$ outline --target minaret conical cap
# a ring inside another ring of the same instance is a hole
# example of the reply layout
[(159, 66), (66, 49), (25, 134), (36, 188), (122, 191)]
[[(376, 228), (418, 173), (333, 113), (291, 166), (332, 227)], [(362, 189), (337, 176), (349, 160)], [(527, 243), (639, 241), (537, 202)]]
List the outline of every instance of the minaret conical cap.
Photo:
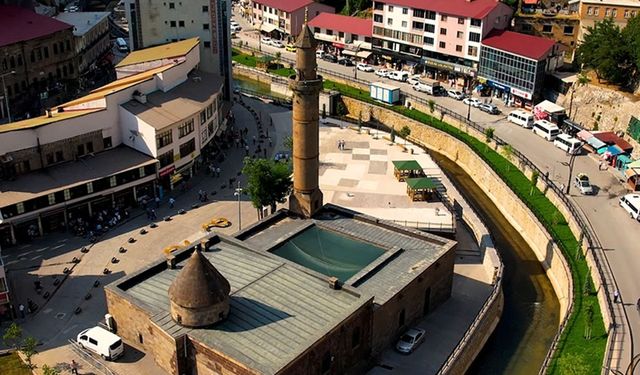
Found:
[(296, 48), (309, 49), (317, 49), (318, 43), (314, 36), (314, 34), (306, 22), (302, 28), (300, 33), (296, 39), (295, 46)]
[(230, 285), (226, 279), (202, 254), (199, 250), (195, 250), (171, 285), (169, 291), (169, 296), (171, 301), (180, 306), (188, 308), (202, 308), (212, 306), (220, 303), (224, 303), (229, 297)]

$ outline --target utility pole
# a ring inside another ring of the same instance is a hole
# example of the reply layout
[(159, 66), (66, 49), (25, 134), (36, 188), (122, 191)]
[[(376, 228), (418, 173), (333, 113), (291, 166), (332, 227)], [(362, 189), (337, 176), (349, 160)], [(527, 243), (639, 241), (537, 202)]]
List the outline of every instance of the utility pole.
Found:
[(238, 230), (240, 231), (242, 227), (241, 226), (241, 198), (243, 190), (241, 187), (241, 185), (240, 181), (238, 181), (237, 186), (236, 190), (235, 188), (234, 196), (237, 196), (238, 200)]

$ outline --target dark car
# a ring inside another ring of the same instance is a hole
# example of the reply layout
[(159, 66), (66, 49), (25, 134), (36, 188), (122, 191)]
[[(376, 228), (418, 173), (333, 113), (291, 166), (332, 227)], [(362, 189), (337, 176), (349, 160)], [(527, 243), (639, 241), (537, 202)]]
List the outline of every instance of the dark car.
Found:
[(352, 60), (351, 60), (347, 58), (342, 58), (338, 60), (338, 64), (346, 66), (353, 66), (355, 65)]
[(497, 106), (496, 106), (492, 104), (484, 103), (478, 106), (479, 109), (490, 114), (496, 115), (501, 113), (500, 112), (500, 111)]
[(339, 60), (338, 59), (335, 55), (330, 54), (326, 54), (321, 58), (324, 60), (330, 62), (335, 63)]
[(446, 89), (443, 87), (441, 86), (437, 86), (433, 88), (433, 95), (436, 96), (446, 96), (448, 95)]

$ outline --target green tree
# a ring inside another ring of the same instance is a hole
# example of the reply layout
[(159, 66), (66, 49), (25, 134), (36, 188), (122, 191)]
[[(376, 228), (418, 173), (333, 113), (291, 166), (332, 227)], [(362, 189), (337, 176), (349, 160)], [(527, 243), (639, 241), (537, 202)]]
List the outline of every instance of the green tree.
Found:
[(598, 79), (603, 79), (609, 82), (619, 84), (627, 84), (627, 79), (633, 72), (633, 67), (631, 55), (628, 47), (625, 43), (622, 33), (619, 27), (615, 24), (610, 17), (600, 22), (598, 22), (593, 26), (589, 26), (582, 42), (577, 50), (577, 59), (579, 63), (586, 67), (592, 68), (596, 73)]
[(433, 123), (433, 116), (435, 109), (435, 104), (436, 104), (434, 100), (430, 99), (427, 102), (427, 103), (431, 116), (430, 121), (432, 125)]
[(590, 79), (585, 75), (582, 72), (578, 74), (576, 81), (572, 84), (571, 89), (570, 101), (569, 112), (569, 116), (571, 119), (573, 111), (572, 110), (575, 91), (580, 87), (587, 85), (590, 81)]
[(35, 338), (29, 336), (25, 338), (19, 350), (23, 355), (25, 357), (26, 367), (31, 370), (35, 369), (37, 366), (32, 363), (32, 357), (39, 352), (36, 349), (38, 342)]
[(508, 173), (510, 171), (511, 163), (514, 153), (514, 150), (512, 146), (508, 144), (504, 146), (503, 146), (501, 151), (503, 156), (510, 162), (508, 163), (507, 164), (507, 169)]
[(42, 374), (45, 375), (60, 375), (61, 373), (61, 372), (58, 368), (54, 367), (49, 367), (49, 366), (45, 364), (42, 368)]
[(400, 137), (404, 139), (404, 144), (406, 147), (407, 138), (410, 134), (411, 133), (411, 129), (406, 125), (400, 129), (399, 133), (398, 133)]
[(486, 145), (485, 149), (488, 149), (489, 144), (493, 138), (494, 137), (495, 129), (492, 127), (487, 127), (484, 132)]
[(283, 143), (284, 146), (287, 150), (292, 151), (293, 149), (293, 140), (292, 136), (288, 136), (284, 138)]
[(561, 375), (581, 375), (590, 373), (589, 367), (583, 356), (581, 354), (567, 353), (558, 359), (559, 371)]
[(586, 306), (584, 318), (585, 322), (585, 330), (584, 337), (588, 340), (592, 339), (591, 338), (592, 331), (594, 316), (594, 312), (593, 305), (590, 303)]
[(533, 195), (533, 193), (537, 184), (539, 176), (539, 174), (537, 171), (533, 171), (531, 175), (530, 180), (531, 184), (530, 195)]
[(249, 194), (253, 205), (258, 211), (259, 219), (262, 215), (261, 208), (267, 206), (271, 207), (271, 213), (275, 212), (277, 203), (283, 203), (291, 191), (292, 184), (290, 164), (279, 162), (269, 159), (257, 159), (245, 158), (244, 165), (242, 172), (247, 178), (247, 187), (245, 191)]
[(393, 126), (390, 133), (390, 139), (392, 143), (395, 143), (395, 129)]
[(640, 13), (628, 20), (626, 25), (622, 32), (624, 43), (629, 49), (631, 57), (635, 70), (636, 76), (639, 72), (640, 68)]
[(17, 349), (19, 348), (22, 338), (22, 329), (19, 325), (14, 322), (8, 327), (3, 336), (3, 340), (4, 344), (10, 347)]

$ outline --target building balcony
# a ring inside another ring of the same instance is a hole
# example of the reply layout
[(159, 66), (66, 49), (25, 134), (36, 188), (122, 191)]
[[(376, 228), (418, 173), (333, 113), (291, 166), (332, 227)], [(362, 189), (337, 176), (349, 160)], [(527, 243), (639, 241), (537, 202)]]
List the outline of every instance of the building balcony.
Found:
[(572, 19), (579, 20), (579, 12), (566, 9), (561, 9), (559, 12), (554, 9), (523, 9), (515, 14), (517, 17), (526, 18), (551, 19)]

